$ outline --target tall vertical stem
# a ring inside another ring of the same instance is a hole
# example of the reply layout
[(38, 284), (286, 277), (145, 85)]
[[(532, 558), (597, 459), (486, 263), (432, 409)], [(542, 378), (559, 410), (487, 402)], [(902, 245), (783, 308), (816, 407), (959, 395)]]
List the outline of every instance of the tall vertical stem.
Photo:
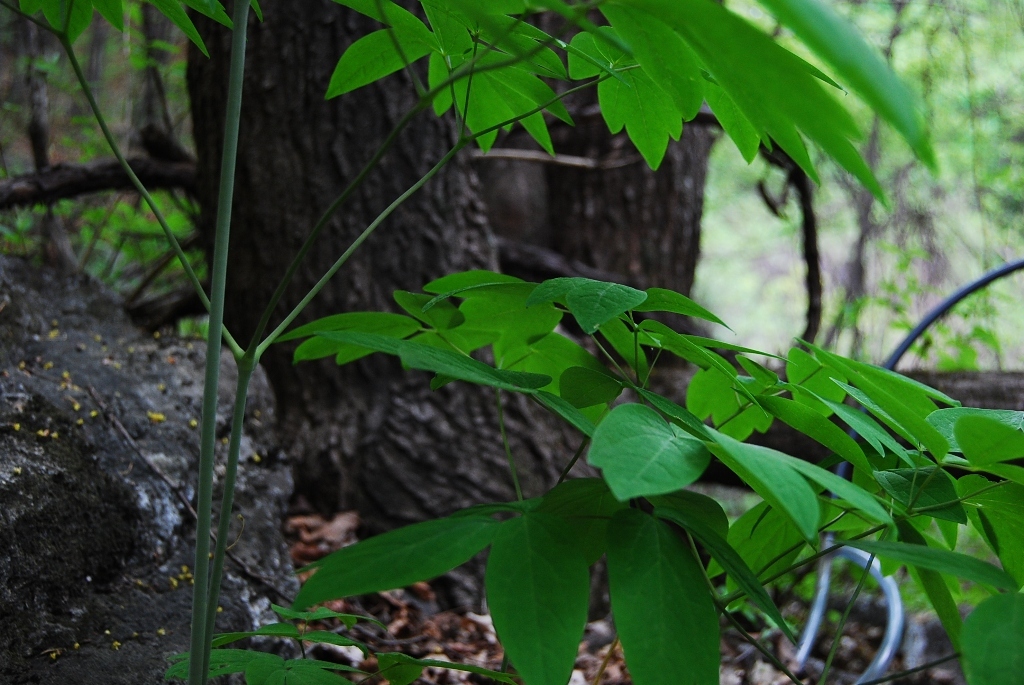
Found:
[(210, 637), (207, 633), (207, 614), (210, 589), (210, 542), (218, 386), (230, 228), (243, 82), (247, 24), (249, 5), (248, 0), (236, 0), (233, 10), (233, 23), (227, 105), (212, 266), (211, 301), (204, 391), (197, 505), (198, 518), (196, 538), (195, 578), (190, 653), (189, 685), (205, 685), (207, 678), (207, 657), (210, 646)]
[[(208, 638), (212, 637), (215, 627), (220, 590), (228, 541), (234, 492), (237, 474), (248, 387), (256, 363), (252, 356), (247, 355), (238, 361), (238, 375), (227, 462), (223, 485), (222, 500), (220, 508), (215, 550), (212, 559), (206, 618), (206, 633)], [(203, 672), (209, 672), (210, 649), (204, 652), (205, 667)]]

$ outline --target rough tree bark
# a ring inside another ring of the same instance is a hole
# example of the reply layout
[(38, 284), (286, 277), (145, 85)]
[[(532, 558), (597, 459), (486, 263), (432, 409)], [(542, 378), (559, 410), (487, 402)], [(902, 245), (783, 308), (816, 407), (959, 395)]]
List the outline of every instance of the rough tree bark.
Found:
[[(328, 0), (316, 0), (297, 12), (282, 3), (264, 3), (265, 23), (251, 22), (234, 213), (226, 322), (234, 335), (247, 340), (284, 269), (312, 225), (411, 105), (413, 89), (403, 74), (326, 103), (323, 97), (335, 63), (349, 43), (376, 27)], [(470, 503), (514, 497), (498, 429), (494, 390), (453, 385), (431, 393), (424, 374), (403, 372), (393, 360), (377, 355), (339, 370), (329, 360), (292, 366), (290, 345), (271, 348), (263, 360), (280, 405), (280, 434), (296, 468), (297, 490), (320, 510), (358, 509), (368, 533), (447, 513)], [(305, 313), (301, 321), (343, 311), (396, 308), (390, 294), (397, 288), (416, 290), (430, 279), (459, 269), (495, 266), (491, 236), (476, 193), (475, 178), (468, 159), (459, 158), (401, 207), (355, 255)], [(275, 317), (279, 321), (373, 217), (439, 159), (454, 141), (454, 127), (427, 114), (416, 119), (378, 168), (332, 222), (303, 265)], [(214, 60), (191, 53), (188, 75), (198, 156), (198, 193), (207, 218), (215, 205), (229, 34), (207, 23), (201, 29)], [(520, 398), (505, 397), (506, 418), (524, 489), (530, 495), (551, 484), (576, 447), (553, 419)], [(454, 593), (455, 601), (476, 601), (470, 593)]]

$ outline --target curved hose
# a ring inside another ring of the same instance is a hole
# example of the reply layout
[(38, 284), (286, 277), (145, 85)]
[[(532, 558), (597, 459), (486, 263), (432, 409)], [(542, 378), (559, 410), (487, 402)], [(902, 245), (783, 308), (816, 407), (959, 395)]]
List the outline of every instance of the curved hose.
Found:
[[(873, 680), (885, 674), (900, 645), (905, 622), (904, 610), (898, 588), (892, 577), (883, 577), (876, 559), (869, 570), (882, 589), (888, 608), (886, 631), (875, 657), (865, 672), (858, 678), (857, 683)], [(998, 280), (1024, 268), (1024, 259), (1019, 259), (992, 270), (957, 290), (930, 311), (913, 330), (911, 330), (882, 366), (892, 371), (909, 349), (927, 329), (946, 314), (962, 300)], [(799, 669), (805, 666), (825, 613), (830, 586), (833, 554), (823, 558), (819, 565), (815, 597), (794, 659)], [(844, 547), (834, 554), (852, 560), (864, 569), (870, 557), (864, 552), (851, 548)], [(846, 478), (850, 477), (850, 463), (844, 462), (837, 467), (836, 472)], [(832, 535), (826, 534), (825, 545), (830, 547)]]

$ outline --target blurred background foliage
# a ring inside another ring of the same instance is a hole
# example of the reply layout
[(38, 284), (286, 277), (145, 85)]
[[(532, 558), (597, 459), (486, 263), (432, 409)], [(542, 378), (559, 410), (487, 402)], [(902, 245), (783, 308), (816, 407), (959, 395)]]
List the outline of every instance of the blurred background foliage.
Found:
[[(940, 167), (935, 175), (921, 165), (893, 131), (872, 121), (865, 108), (858, 111), (867, 136), (861, 149), (886, 189), (889, 207), (883, 206), (820, 154), (816, 162), (824, 172), (815, 199), (824, 289), (820, 343), (854, 357), (880, 362), (926, 311), (957, 286), (1010, 259), (1024, 256), (1021, 212), (1024, 207), (1024, 83), (1024, 0), (828, 0), (867, 34), (919, 96), (931, 128)], [(694, 296), (725, 319), (736, 333), (713, 331), (724, 339), (769, 351), (782, 352), (803, 328), (806, 305), (799, 205), (794, 193), (787, 192), (785, 173), (760, 158), (748, 166), (730, 141), (720, 140), (713, 149), (705, 197), (701, 253)], [(42, 208), (0, 211), (0, 249), (42, 262), (54, 259), (47, 251), (55, 220), (77, 266), (123, 294), (130, 305), (167, 296), (183, 285), (181, 270), (170, 256), (157, 226), (134, 192), (94, 194)], [(98, 18), (78, 45), (101, 104), (126, 149), (135, 153), (152, 152), (138, 132), (153, 126), (185, 156), (191, 148), (184, 39), (139, 2), (127, 2), (126, 33), (119, 36)], [(0, 21), (0, 180), (32, 172), (36, 163), (29, 129), (33, 119), (32, 86), (45, 83), (48, 164), (81, 163), (110, 156), (57, 45), (47, 34), (31, 36), (22, 21), (5, 12)], [(1024, 316), (1020, 316), (1024, 275), (1006, 279), (966, 301), (922, 339), (902, 368), (1011, 370), (1024, 368)], [(184, 192), (161, 192), (156, 195), (197, 268), (204, 269), (194, 227), (197, 208)], [(752, 1), (729, 0), (728, 5), (798, 49)], [(185, 317), (182, 330), (195, 331), (202, 321)]]

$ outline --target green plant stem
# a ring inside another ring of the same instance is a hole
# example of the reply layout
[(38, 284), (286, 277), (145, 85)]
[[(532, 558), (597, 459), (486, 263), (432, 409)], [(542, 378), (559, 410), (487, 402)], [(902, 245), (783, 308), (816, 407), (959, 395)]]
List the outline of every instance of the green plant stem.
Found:
[(860, 683), (859, 685), (877, 685), (906, 677), (933, 668), (942, 664), (960, 657), (959, 653), (955, 652), (930, 662), (914, 668), (895, 673), (889, 674), (883, 677)]
[(944, 502), (915, 509), (912, 514), (908, 513), (908, 515), (916, 515), (925, 513), (933, 510), (944, 509), (956, 504), (965, 502), (979, 495), (1002, 486), (1011, 481), (1000, 481), (979, 489), (975, 492), (948, 502)]
[[(238, 374), (226, 469), (222, 485), (222, 500), (219, 515), (216, 542), (210, 575), (206, 622), (206, 635), (211, 638), (215, 628), (218, 604), (228, 541), (232, 507), (238, 467), (248, 387), (255, 368), (255, 363), (251, 356), (245, 356), (237, 364)], [(204, 655), (205, 664), (204, 673), (209, 671), (210, 652), (206, 651)]]
[(584, 450), (590, 441), (590, 436), (585, 436), (576, 452), (570, 461), (561, 473), (556, 485), (561, 484), (567, 477), (571, 470), (583, 453)]
[[(762, 566), (762, 568), (755, 573), (759, 576), (770, 568), (776, 563), (790, 554), (797, 551), (807, 544), (806, 541), (802, 540), (796, 543), (774, 557)], [(843, 518), (849, 511), (844, 511), (820, 528), (818, 532), (823, 532)]]
[(870, 574), (870, 569), (875, 559), (875, 555), (871, 554), (868, 559), (867, 564), (864, 568), (857, 586), (848, 603), (837, 627), (830, 650), (825, 661), (822, 673), (819, 680), (818, 685), (825, 685), (827, 677), (841, 641), (842, 634), (856, 600), (861, 592)]
[(210, 589), (210, 541), (218, 390), (230, 229), (243, 83), (249, 2), (236, 2), (233, 11), (233, 25), (225, 123), (214, 247), (212, 258), (211, 303), (207, 347), (197, 499), (197, 527), (190, 651), (189, 685), (205, 685), (208, 675), (207, 666), (211, 639), (206, 630)]
[(0, 5), (15, 14), (28, 21), (29, 21), (47, 31), (53, 33), (53, 28), (49, 24), (39, 20), (33, 16), (22, 11), (19, 7), (12, 5), (5, 0), (0, 0)]
[[(211, 311), (211, 301), (188, 260), (180, 244), (152, 196), (129, 165), (107, 123), (91, 89), (81, 66), (67, 37), (56, 34), (67, 55), (96, 120), (110, 149), (136, 190), (153, 213), (167, 240), (182, 266), (189, 280), (207, 311)], [(242, 350), (228, 331), (224, 330), (222, 336), (236, 357), (241, 356)]]
[(503, 444), (511, 474), (516, 495), (518, 501), (523, 501), (523, 496), (518, 476), (517, 469), (510, 445), (507, 435), (501, 398), (500, 389), (495, 388), (496, 403), (500, 432)]

